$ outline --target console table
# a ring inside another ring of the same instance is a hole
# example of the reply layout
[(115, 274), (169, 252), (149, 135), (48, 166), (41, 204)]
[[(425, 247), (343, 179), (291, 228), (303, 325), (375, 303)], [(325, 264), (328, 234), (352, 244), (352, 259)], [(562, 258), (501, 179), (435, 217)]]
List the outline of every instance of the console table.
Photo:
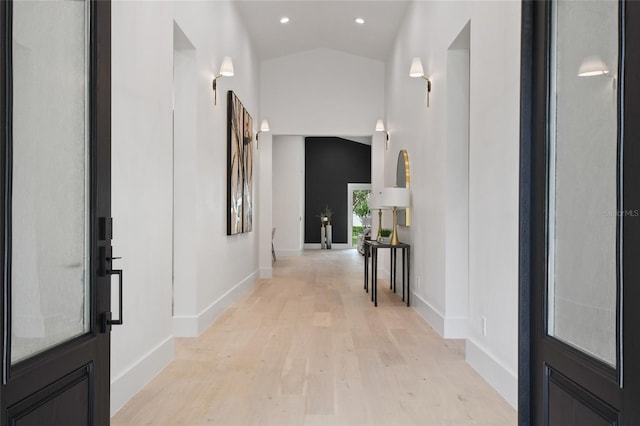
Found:
[(409, 286), (410, 280), (410, 245), (405, 243), (400, 243), (396, 245), (392, 245), (388, 243), (383, 243), (373, 240), (365, 240), (364, 245), (364, 287), (365, 291), (369, 292), (369, 257), (371, 257), (371, 299), (377, 307), (377, 260), (378, 249), (390, 248), (390, 256), (391, 260), (390, 271), (390, 288), (396, 293), (397, 257), (397, 249), (402, 250), (402, 300), (405, 301), (405, 287), (406, 289), (406, 304), (410, 307), (410, 290)]

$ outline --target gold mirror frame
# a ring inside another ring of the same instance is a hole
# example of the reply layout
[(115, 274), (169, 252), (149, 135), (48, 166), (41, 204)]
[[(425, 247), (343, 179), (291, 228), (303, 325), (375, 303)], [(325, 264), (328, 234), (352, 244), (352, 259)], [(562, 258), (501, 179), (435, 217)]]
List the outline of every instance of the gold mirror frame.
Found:
[[(398, 158), (396, 176), (396, 186), (410, 189), (410, 170), (408, 153), (406, 149), (402, 149), (399, 153)], [(398, 210), (397, 215), (397, 221), (398, 225), (409, 227), (410, 225), (410, 208), (405, 208), (407, 209)]]

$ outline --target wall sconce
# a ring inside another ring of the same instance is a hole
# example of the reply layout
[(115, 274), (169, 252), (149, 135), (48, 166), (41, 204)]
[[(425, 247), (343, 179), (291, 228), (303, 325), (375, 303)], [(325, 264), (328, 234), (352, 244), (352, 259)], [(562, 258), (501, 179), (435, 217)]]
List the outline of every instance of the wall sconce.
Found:
[(421, 78), (427, 81), (427, 107), (429, 107), (429, 95), (431, 91), (431, 82), (429, 78), (425, 77), (422, 62), (419, 57), (415, 57), (412, 59), (409, 76), (415, 78)]
[(584, 59), (579, 67), (578, 76), (583, 77), (588, 77), (592, 76), (605, 75), (609, 74), (609, 70), (606, 64), (600, 57), (596, 56), (589, 56)]
[(262, 132), (269, 132), (270, 130), (270, 128), (269, 123), (267, 119), (263, 119), (261, 122), (260, 129), (257, 133), (256, 136), (256, 149), (259, 149), (258, 145), (259, 139), (259, 134)]
[(222, 77), (229, 77), (234, 75), (234, 70), (232, 60), (230, 56), (224, 56), (219, 75), (214, 76), (212, 83), (212, 87), (214, 95), (214, 106), (217, 105), (217, 80)]
[(610, 74), (609, 70), (605, 62), (598, 56), (588, 56), (582, 61), (577, 74), (580, 77), (591, 77), (604, 76), (612, 79), (612, 88), (614, 95), (614, 102), (617, 89), (617, 84), (616, 77)]
[(379, 119), (380, 120), (377, 120), (375, 128), (375, 131), (380, 132), (385, 132), (386, 138), (385, 145), (385, 149), (388, 149), (389, 143), (389, 132), (385, 131), (385, 127), (383, 121)]

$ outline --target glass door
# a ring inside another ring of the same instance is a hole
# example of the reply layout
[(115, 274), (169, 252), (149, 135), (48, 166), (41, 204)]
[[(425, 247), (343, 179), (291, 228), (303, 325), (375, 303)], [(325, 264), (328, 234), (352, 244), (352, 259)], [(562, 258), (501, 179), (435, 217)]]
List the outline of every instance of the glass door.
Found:
[(520, 424), (527, 425), (633, 425), (640, 423), (640, 370), (634, 366), (640, 354), (639, 310), (640, 292), (635, 284), (640, 278), (640, 131), (637, 124), (640, 56), (636, 48), (640, 35), (634, 28), (640, 17), (640, 6), (635, 2), (554, 0), (547, 2), (523, 2), (521, 133), (520, 331), (519, 410)]
[(0, 128), (4, 129), (1, 136), (0, 172), (2, 199), (0, 234), (2, 238), (2, 328), (4, 336), (1, 342), (3, 357), (0, 393), (0, 424), (37, 424), (92, 425), (109, 423), (110, 290), (111, 259), (110, 178), (110, 7), (109, 1), (55, 0), (41, 1), (15, 0), (0, 2), (0, 91)]

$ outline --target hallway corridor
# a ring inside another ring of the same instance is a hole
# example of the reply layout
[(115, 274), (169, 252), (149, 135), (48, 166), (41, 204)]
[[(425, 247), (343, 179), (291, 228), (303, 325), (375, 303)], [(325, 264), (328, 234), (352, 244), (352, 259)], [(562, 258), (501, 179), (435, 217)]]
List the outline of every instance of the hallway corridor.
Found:
[(362, 258), (355, 250), (307, 251), (300, 257), (279, 257), (270, 280), (260, 280), (198, 338), (176, 339), (176, 359), (112, 418), (112, 426), (139, 425), (419, 425), (481, 425), (504, 426), (517, 424), (516, 412), (464, 361), (464, 342), (442, 340), (411, 308), (407, 308), (382, 279), (379, 286), (379, 305), (376, 309), (362, 288)]

